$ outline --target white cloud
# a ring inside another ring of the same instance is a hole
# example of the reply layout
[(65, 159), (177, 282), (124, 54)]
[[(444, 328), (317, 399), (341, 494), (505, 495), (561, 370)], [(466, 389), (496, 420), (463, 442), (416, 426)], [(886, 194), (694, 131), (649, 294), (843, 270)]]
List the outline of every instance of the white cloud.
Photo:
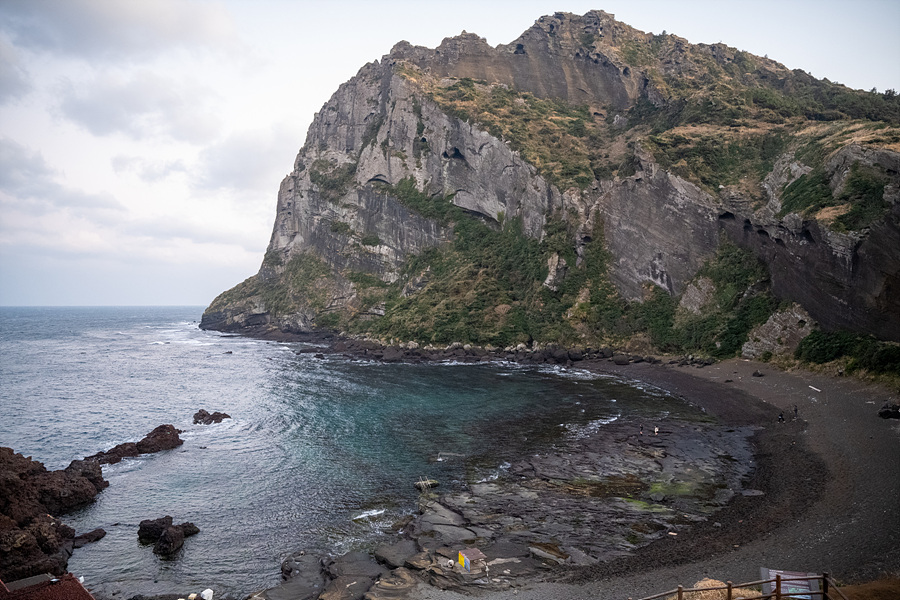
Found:
[(0, 39), (0, 105), (1, 105), (23, 96), (31, 90), (33, 86), (29, 75), (24, 67), (16, 49), (4, 39)]
[(115, 155), (110, 161), (115, 174), (134, 173), (145, 183), (155, 183), (166, 179), (175, 174), (184, 173), (188, 170), (182, 159), (168, 160), (152, 160), (135, 156)]
[(27, 49), (95, 61), (99, 59), (114, 62), (143, 60), (176, 48), (218, 47), (222, 48), (234, 46), (234, 25), (227, 11), (218, 4), (185, 0), (42, 0), (4, 0), (0, 5), (0, 21), (4, 30), (8, 31), (16, 45)]
[(267, 129), (236, 132), (218, 143), (207, 147), (200, 153), (197, 177), (194, 182), (195, 189), (217, 190), (228, 188), (236, 191), (255, 190), (275, 194), (279, 180), (292, 169), (293, 160), (300, 147), (302, 136), (296, 125), (276, 124)]
[(191, 82), (168, 79), (143, 69), (128, 78), (109, 73), (99, 76), (92, 81), (76, 84), (69, 81), (62, 85), (59, 91), (60, 100), (59, 107), (62, 115), (84, 127), (94, 135), (102, 136), (120, 133), (136, 139), (164, 136), (177, 141), (203, 143), (215, 139), (222, 124), (208, 107), (215, 96), (213, 91)]
[(1, 138), (0, 143), (0, 204), (4, 209), (4, 216), (0, 222), (5, 230), (10, 223), (11, 211), (32, 215), (45, 214), (63, 210), (76, 214), (91, 215), (123, 211), (123, 206), (108, 194), (89, 193), (62, 185), (57, 180), (59, 173), (48, 165), (40, 153), (32, 152), (20, 144), (7, 138)]

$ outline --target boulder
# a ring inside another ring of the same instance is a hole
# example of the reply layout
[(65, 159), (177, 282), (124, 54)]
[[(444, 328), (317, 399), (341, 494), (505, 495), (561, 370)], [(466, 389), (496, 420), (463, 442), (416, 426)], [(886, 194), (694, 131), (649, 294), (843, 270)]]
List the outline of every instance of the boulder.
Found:
[(404, 358), (404, 353), (403, 349), (394, 346), (390, 346), (385, 348), (382, 356), (382, 360), (386, 362), (399, 362)]
[(326, 565), (326, 571), (330, 577), (336, 578), (343, 576), (356, 576), (374, 579), (387, 573), (389, 571), (382, 566), (374, 562), (370, 555), (364, 552), (349, 552), (334, 559)]
[(109, 482), (103, 478), (101, 465), (98, 461), (86, 460), (73, 460), (64, 471), (69, 477), (83, 477), (89, 481), (95, 488), (99, 492), (109, 486)]
[(393, 568), (401, 567), (412, 557), (418, 552), (417, 546), (413, 540), (406, 539), (402, 539), (389, 544), (384, 544), (375, 549), (374, 554), (375, 558), (381, 563)]
[(304, 579), (307, 583), (309, 589), (316, 589), (320, 591), (324, 588), (324, 576), (322, 572), (322, 561), (320, 557), (302, 551), (290, 556), (283, 561), (281, 566), (282, 578), (285, 580)]
[(7, 517), (0, 515), (0, 580), (13, 581), (45, 573), (60, 575), (65, 574), (68, 559), (73, 548), (72, 540), (74, 531), (57, 519), (46, 514), (36, 516), (26, 524), (19, 526)]
[(193, 424), (202, 424), (206, 425), (210, 424), (219, 423), (225, 419), (231, 419), (230, 415), (218, 411), (210, 413), (204, 409), (199, 409), (193, 416)]
[(305, 574), (294, 577), (278, 586), (267, 589), (251, 596), (248, 600), (312, 600), (318, 598), (324, 589), (325, 585), (325, 581), (321, 574)]
[(169, 526), (163, 532), (154, 545), (153, 552), (158, 555), (165, 556), (169, 556), (175, 553), (183, 546), (184, 540), (184, 533), (181, 527), (177, 526)]
[(196, 525), (190, 522), (186, 522), (177, 526), (182, 529), (185, 538), (197, 534), (201, 531)]
[(182, 432), (170, 424), (165, 424), (157, 427), (144, 438), (137, 443), (137, 449), (142, 454), (159, 452), (159, 451), (172, 449), (183, 444), (178, 434)]
[(142, 520), (139, 525), (138, 538), (144, 544), (154, 544), (153, 553), (163, 556), (170, 556), (183, 546), (184, 538), (197, 534), (201, 531), (195, 524), (188, 522), (173, 526), (173, 518), (167, 515), (156, 519)]
[(74, 549), (80, 548), (89, 543), (93, 543), (105, 537), (106, 531), (100, 527), (89, 532), (76, 536), (73, 540), (73, 545)]
[(878, 413), (879, 417), (886, 419), (892, 418), (896, 419), (900, 419), (900, 404), (885, 403), (881, 408)]
[(165, 530), (173, 525), (173, 518), (167, 515), (156, 519), (152, 519), (142, 520), (139, 525), (138, 536), (139, 540), (145, 543), (155, 543), (162, 535)]

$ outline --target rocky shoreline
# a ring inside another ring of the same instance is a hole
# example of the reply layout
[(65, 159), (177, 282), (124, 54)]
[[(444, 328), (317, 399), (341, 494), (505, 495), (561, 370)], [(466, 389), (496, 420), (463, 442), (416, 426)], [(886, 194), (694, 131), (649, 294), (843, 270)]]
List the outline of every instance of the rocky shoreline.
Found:
[[(296, 598), (393, 598), (426, 599), (461, 598), (460, 594), (503, 598), (508, 593), (537, 598), (576, 598), (569, 593), (528, 596), (528, 592), (558, 585), (565, 589), (604, 589), (604, 581), (629, 581), (659, 569), (679, 571), (734, 555), (799, 520), (821, 501), (834, 481), (833, 468), (811, 447), (806, 414), (779, 424), (778, 414), (791, 406), (762, 397), (754, 388), (778, 387), (785, 376), (761, 364), (732, 360), (710, 366), (709, 361), (687, 357), (663, 361), (653, 356), (628, 355), (605, 349), (518, 348), (493, 351), (456, 344), (446, 348), (386, 347), (372, 341), (305, 335), (282, 340), (312, 343), (294, 352), (314, 355), (341, 354), (351, 359), (397, 362), (457, 361), (462, 362), (514, 361), (523, 364), (552, 364), (619, 376), (654, 385), (689, 401), (707, 416), (696, 421), (665, 421), (657, 435), (634, 420), (603, 424), (604, 436), (583, 432), (541, 454), (512, 460), (501, 479), (470, 484), (464, 490), (441, 494), (430, 490), (420, 496), (420, 513), (394, 524), (392, 540), (369, 553), (352, 552), (343, 556), (318, 556), (297, 551), (282, 563), (283, 584), (251, 595), (260, 600)], [(460, 549), (476, 548), (485, 556), (467, 571), (457, 562)], [(853, 573), (864, 573), (867, 567), (852, 563)], [(900, 565), (900, 556), (890, 555), (885, 562)]]
[[(739, 525), (740, 540), (761, 536), (801, 513), (816, 500), (815, 494), (796, 495), (773, 463), (773, 457), (790, 456), (791, 463), (818, 477), (828, 478), (820, 459), (796, 443), (806, 428), (802, 419), (775, 427), (779, 411), (749, 396), (715, 400), (722, 390), (701, 390), (696, 405), (711, 418), (692, 422), (667, 421), (656, 436), (636, 421), (604, 424), (603, 432), (576, 436), (545, 454), (520, 458), (498, 480), (470, 485), (464, 491), (446, 494), (422, 493), (419, 514), (395, 525), (395, 541), (378, 547), (371, 556), (354, 553), (340, 557), (321, 557), (299, 552), (287, 558), (281, 567), (285, 584), (253, 595), (260, 600), (276, 600), (289, 597), (338, 598), (348, 590), (346, 577), (353, 577), (354, 598), (416, 598), (429, 589), (488, 594), (551, 580), (582, 582), (639, 572), (651, 566), (689, 562), (740, 546), (729, 532)], [(371, 340), (313, 339), (305, 335), (302, 341), (328, 344), (303, 348), (299, 353), (340, 353), (350, 358), (391, 362), (459, 361), (472, 363), (510, 360), (522, 364), (554, 364), (625, 376), (634, 365), (661, 371), (660, 358), (623, 354), (604, 348), (482, 349), (455, 344), (444, 348), (420, 348), (416, 345), (384, 346)], [(477, 548), (485, 557), (466, 571), (457, 559), (464, 548)], [(672, 366), (706, 367), (712, 361), (687, 357), (665, 361)]]
[(107, 533), (100, 528), (76, 536), (76, 531), (57, 518), (94, 501), (96, 495), (110, 485), (103, 477), (101, 465), (117, 463), (126, 458), (172, 449), (183, 443), (179, 436), (180, 431), (169, 423), (157, 427), (140, 441), (120, 444), (107, 451), (73, 461), (65, 469), (48, 472), (42, 463), (14, 452), (12, 448), (0, 447), (0, 578), (8, 582), (46, 573), (61, 575), (66, 572), (68, 561), (74, 550), (103, 538)]

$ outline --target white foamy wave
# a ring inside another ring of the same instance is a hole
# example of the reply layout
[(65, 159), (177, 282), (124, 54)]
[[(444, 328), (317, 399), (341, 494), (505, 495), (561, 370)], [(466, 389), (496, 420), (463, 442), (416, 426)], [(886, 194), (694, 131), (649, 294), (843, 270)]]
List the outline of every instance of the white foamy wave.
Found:
[(181, 340), (176, 340), (175, 342), (176, 344), (198, 346), (211, 346), (216, 344), (212, 342), (205, 342), (200, 340), (190, 339), (183, 339)]
[(583, 439), (592, 436), (603, 427), (612, 423), (618, 420), (620, 413), (614, 416), (593, 420), (584, 425), (566, 424), (562, 426), (567, 430), (570, 437), (574, 439)]
[(373, 509), (365, 511), (355, 516), (350, 517), (352, 521), (369, 520), (375, 517), (385, 514), (386, 509)]
[(599, 373), (583, 369), (572, 369), (556, 367), (557, 371), (556, 372), (563, 378), (581, 381), (596, 381), (600, 380), (617, 381), (623, 381), (621, 377), (615, 374)]
[(504, 462), (499, 465), (497, 469), (490, 472), (484, 477), (476, 481), (475, 483), (486, 483), (498, 480), (502, 473), (508, 470), (511, 466), (511, 464), (507, 462)]

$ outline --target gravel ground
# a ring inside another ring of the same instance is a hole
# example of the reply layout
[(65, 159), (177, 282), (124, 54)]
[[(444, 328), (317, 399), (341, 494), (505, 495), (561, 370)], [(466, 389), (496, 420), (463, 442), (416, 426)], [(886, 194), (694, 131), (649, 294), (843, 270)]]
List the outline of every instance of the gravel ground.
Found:
[[(622, 561), (564, 573), (560, 583), (539, 583), (504, 592), (482, 595), (491, 600), (606, 600), (645, 597), (683, 585), (687, 587), (705, 577), (736, 582), (758, 580), (760, 566), (794, 571), (827, 572), (841, 584), (872, 580), (885, 575), (900, 574), (900, 421), (879, 419), (876, 411), (887, 399), (897, 400), (897, 393), (851, 379), (829, 377), (803, 371), (782, 372), (761, 363), (734, 359), (703, 368), (634, 364), (620, 367), (606, 361), (578, 365), (595, 370), (615, 373), (661, 387), (696, 404), (725, 422), (758, 425), (756, 470), (748, 487), (765, 491), (765, 496), (738, 497), (731, 505), (687, 534), (661, 540)], [(422, 600), (463, 600), (464, 595), (423, 586), (417, 591)], [(792, 421), (794, 404), (799, 408), (799, 419)], [(783, 410), (787, 423), (778, 423), (778, 414)], [(764, 376), (751, 376), (758, 369)]]

